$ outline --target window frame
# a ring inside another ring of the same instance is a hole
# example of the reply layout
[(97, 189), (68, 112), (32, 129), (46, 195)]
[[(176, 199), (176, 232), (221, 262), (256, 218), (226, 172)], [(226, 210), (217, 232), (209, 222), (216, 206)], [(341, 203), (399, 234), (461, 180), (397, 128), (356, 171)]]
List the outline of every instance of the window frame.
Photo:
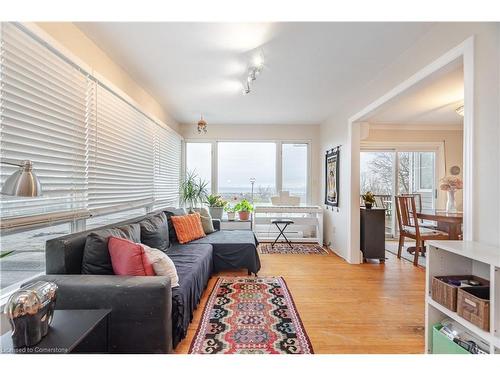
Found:
[(191, 143), (210, 143), (212, 151), (211, 158), (211, 184), (212, 192), (218, 193), (218, 147), (220, 143), (274, 143), (276, 147), (275, 169), (276, 177), (276, 192), (282, 191), (283, 183), (282, 163), (283, 151), (282, 144), (307, 144), (307, 175), (306, 202), (301, 202), (301, 204), (312, 205), (312, 168), (311, 147), (312, 141), (304, 139), (288, 139), (284, 140), (268, 139), (233, 139), (193, 138), (186, 138), (183, 140), (182, 153), (182, 176), (185, 177), (187, 165), (186, 159), (186, 144)]

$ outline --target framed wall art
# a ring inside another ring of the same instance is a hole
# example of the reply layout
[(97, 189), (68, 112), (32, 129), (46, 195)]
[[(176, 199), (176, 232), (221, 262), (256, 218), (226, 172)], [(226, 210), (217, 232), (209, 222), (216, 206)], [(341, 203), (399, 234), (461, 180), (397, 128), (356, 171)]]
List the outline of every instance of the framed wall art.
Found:
[(339, 165), (340, 147), (336, 147), (326, 152), (325, 159), (325, 204), (334, 207), (338, 207), (339, 199)]

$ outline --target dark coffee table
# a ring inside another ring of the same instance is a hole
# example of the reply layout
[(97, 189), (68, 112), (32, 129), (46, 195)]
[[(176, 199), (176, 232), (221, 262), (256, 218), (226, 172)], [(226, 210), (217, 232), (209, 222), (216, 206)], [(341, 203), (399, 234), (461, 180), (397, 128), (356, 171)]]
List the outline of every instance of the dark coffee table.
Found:
[(12, 332), (10, 331), (1, 336), (1, 341), (2, 345), (1, 349), (2, 353), (21, 354), (52, 354), (75, 353), (108, 353), (108, 319), (111, 309), (97, 309), (95, 310), (56, 310), (48, 333), (36, 346), (18, 348), (14, 348), (11, 337)]

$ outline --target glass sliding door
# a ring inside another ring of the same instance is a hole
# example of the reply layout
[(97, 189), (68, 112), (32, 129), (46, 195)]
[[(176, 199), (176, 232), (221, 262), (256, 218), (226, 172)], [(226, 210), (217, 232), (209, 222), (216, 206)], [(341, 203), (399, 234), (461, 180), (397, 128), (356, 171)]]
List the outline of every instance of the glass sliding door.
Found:
[(435, 208), (436, 188), (436, 175), (435, 161), (436, 157), (434, 151), (405, 151), (397, 153), (398, 163), (398, 171), (397, 188), (398, 194), (419, 194), (421, 197), (422, 207), (416, 207), (423, 210)]
[[(371, 191), (375, 196), (375, 207), (382, 207), (386, 209), (386, 237), (396, 237), (398, 233), (395, 200), (395, 196), (402, 194), (419, 194), (421, 198), (416, 200), (418, 210), (435, 209), (436, 193), (436, 151), (431, 151), (374, 150), (376, 151), (361, 151), (360, 156), (360, 190), (361, 194)], [(363, 205), (361, 198), (359, 203)]]
[[(360, 155), (360, 190), (361, 194), (371, 191), (375, 196), (375, 202), (374, 206), (377, 208), (386, 208), (385, 231), (387, 237), (392, 237), (395, 235), (394, 228), (394, 220), (393, 203), (394, 197), (396, 165), (395, 166), (396, 154), (394, 151), (363, 151)], [(360, 199), (360, 204), (363, 205), (362, 199)]]

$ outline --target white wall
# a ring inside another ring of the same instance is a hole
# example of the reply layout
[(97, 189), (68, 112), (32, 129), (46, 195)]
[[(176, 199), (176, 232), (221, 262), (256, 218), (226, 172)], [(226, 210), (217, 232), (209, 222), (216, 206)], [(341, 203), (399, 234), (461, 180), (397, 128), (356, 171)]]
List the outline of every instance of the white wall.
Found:
[(198, 134), (196, 124), (184, 124), (180, 126), (180, 133), (186, 139), (232, 140), (270, 140), (293, 141), (311, 141), (311, 153), (312, 201), (313, 204), (321, 204), (321, 196), (316, 188), (320, 183), (320, 171), (321, 167), (320, 158), (320, 144), (319, 137), (320, 129), (319, 125), (213, 125), (209, 123), (207, 134)]
[[(496, 245), (500, 244), (499, 232), (500, 224), (500, 204), (498, 199), (500, 167), (498, 150), (499, 142), (499, 111), (500, 25), (492, 23), (440, 23), (434, 27), (362, 89), (352, 93), (339, 110), (320, 126), (321, 157), (327, 149), (340, 144), (346, 144), (348, 137), (348, 119), (384, 94), (439, 57), (471, 36), (475, 36), (474, 72), (475, 80), (474, 109), (474, 176), (473, 180), (474, 198), (473, 202), (474, 210), (473, 237), (477, 240)], [(348, 218), (347, 185), (341, 178), (347, 175), (347, 164), (341, 162), (340, 171), (340, 182), (339, 211), (325, 211), (325, 243), (332, 242), (332, 246), (339, 255), (347, 257), (348, 242), (347, 233)], [(322, 175), (320, 193), (324, 189)]]

